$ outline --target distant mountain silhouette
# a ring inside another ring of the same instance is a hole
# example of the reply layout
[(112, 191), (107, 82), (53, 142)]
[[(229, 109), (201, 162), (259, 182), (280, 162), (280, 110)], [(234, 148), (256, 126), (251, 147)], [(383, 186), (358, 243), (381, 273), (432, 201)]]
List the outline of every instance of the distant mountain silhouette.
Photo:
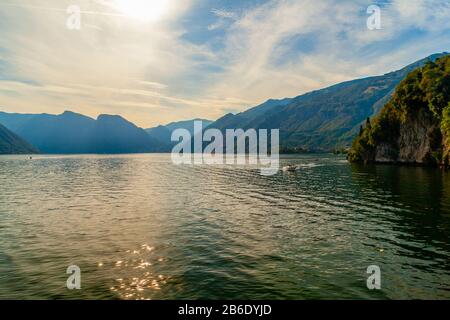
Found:
[(60, 115), (39, 114), (35, 115), (27, 114), (12, 114), (0, 112), (0, 123), (3, 123), (10, 130), (23, 137), (39, 149), (42, 153), (59, 154), (100, 153), (134, 153), (157, 152), (161, 149), (161, 143), (152, 138), (142, 129), (138, 127), (119, 116), (100, 115), (97, 120), (91, 118), (80, 114), (67, 111)]
[(2, 125), (0, 123), (0, 154), (32, 154), (39, 153), (39, 151), (17, 135), (12, 132)]
[(194, 132), (194, 122), (202, 122), (203, 129), (209, 126), (214, 121), (203, 119), (192, 119), (192, 120), (173, 122), (165, 126), (166, 127), (171, 131), (173, 131), (177, 129), (185, 129), (187, 130), (193, 135), (198, 132)]
[(178, 129), (185, 129), (189, 131), (193, 137), (198, 132), (194, 132), (194, 121), (201, 121), (203, 129), (209, 126), (214, 121), (202, 119), (194, 119), (190, 120), (170, 123), (164, 126), (160, 126), (152, 128), (146, 129), (146, 132), (153, 138), (159, 141), (163, 145), (165, 146), (166, 151), (170, 151), (176, 142), (175, 143), (171, 142), (171, 138), (172, 132)]
[(275, 100), (270, 100), (258, 106), (236, 115), (228, 114), (211, 124), (209, 128), (217, 128), (221, 130), (242, 128), (247, 129), (251, 128), (260, 129), (280, 129), (280, 141), (283, 149), (301, 149), (321, 151), (326, 150), (332, 150), (339, 147), (349, 147), (351, 142), (358, 132), (360, 126), (366, 118), (377, 114), (390, 99), (396, 87), (406, 76), (410, 72), (418, 67), (423, 66), (428, 61), (434, 61), (448, 53), (433, 55), (412, 64), (400, 70), (383, 75), (345, 82), (320, 90), (314, 91), (291, 99)]
[[(304, 94), (297, 97), (278, 100), (271, 100), (238, 114), (228, 114), (214, 122), (203, 120), (203, 128), (217, 128), (223, 131), (227, 129), (280, 129), (281, 151), (286, 152), (293, 150), (330, 151), (337, 148), (348, 147), (367, 118), (376, 115), (391, 98), (398, 84), (413, 70), (448, 54), (442, 53), (433, 55), (409, 65), (402, 69), (384, 75), (348, 81), (323, 89)], [(71, 112), (65, 112), (60, 115), (38, 114), (40, 115), (0, 113), (0, 122), (7, 128), (28, 141), (44, 153), (116, 153), (169, 152), (174, 144), (170, 139), (174, 129), (185, 128), (194, 136), (194, 120), (176, 122), (163, 126), (143, 130), (119, 116), (100, 115), (97, 120)]]
[(160, 143), (151, 137), (142, 129), (137, 127), (120, 116), (100, 115), (95, 123), (95, 125), (91, 137), (91, 152), (100, 153), (134, 153), (159, 152), (161, 147)]

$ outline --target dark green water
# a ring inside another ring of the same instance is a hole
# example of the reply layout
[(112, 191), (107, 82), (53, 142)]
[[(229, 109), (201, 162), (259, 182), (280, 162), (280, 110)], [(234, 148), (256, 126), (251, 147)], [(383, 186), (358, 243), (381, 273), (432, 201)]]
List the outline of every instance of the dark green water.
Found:
[[(303, 168), (296, 173), (281, 173), (272, 177), (260, 177), (258, 169), (202, 166), (173, 166), (168, 155), (138, 155), (134, 156), (101, 156), (35, 157), (32, 161), (22, 156), (0, 156), (0, 298), (39, 299), (351, 299), (450, 299), (450, 174), (437, 169), (405, 168), (386, 166), (351, 166), (342, 158), (330, 156), (295, 156), (283, 158), (282, 165), (301, 164)], [(74, 263), (82, 269), (82, 290), (69, 291), (66, 287), (66, 268)], [(382, 272), (382, 290), (370, 291), (366, 286), (368, 265), (379, 265)]]

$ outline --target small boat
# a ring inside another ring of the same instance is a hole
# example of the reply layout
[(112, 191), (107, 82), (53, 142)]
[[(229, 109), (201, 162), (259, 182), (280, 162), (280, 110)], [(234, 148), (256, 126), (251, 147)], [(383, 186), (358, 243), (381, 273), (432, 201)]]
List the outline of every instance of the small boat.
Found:
[(283, 167), (283, 171), (286, 172), (296, 172), (297, 170), (297, 166), (295, 165), (290, 165)]

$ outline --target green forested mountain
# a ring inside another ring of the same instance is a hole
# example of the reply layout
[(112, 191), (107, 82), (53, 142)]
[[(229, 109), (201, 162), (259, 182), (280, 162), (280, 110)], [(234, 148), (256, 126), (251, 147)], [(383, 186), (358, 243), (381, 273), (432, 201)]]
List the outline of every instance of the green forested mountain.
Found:
[(217, 128), (221, 130), (240, 128), (246, 129), (250, 128), (263, 129), (280, 128), (281, 145), (284, 149), (331, 150), (342, 147), (349, 147), (353, 139), (357, 134), (360, 126), (366, 118), (377, 114), (380, 110), (391, 97), (397, 85), (405, 78), (408, 73), (429, 61), (433, 61), (447, 54), (443, 53), (434, 55), (414, 63), (400, 70), (380, 76), (365, 78), (342, 83), (334, 86), (302, 95), (292, 99), (276, 100), (270, 100), (259, 106), (235, 115), (229, 114), (212, 124), (209, 128)]
[(449, 166), (450, 162), (450, 57), (446, 56), (413, 71), (401, 82), (392, 98), (384, 107), (378, 116), (371, 120), (367, 119), (365, 127), (361, 127), (359, 135), (355, 140), (349, 155), (349, 160), (355, 162), (389, 162), (412, 163)]
[(38, 150), (32, 146), (27, 142), (12, 132), (2, 125), (0, 123), (0, 154), (31, 154), (38, 153)]
[[(359, 79), (342, 83), (293, 98), (278, 100), (271, 100), (238, 114), (228, 114), (211, 124), (207, 121), (203, 121), (203, 128), (217, 128), (223, 131), (227, 129), (280, 129), (281, 151), (288, 152), (294, 150), (327, 151), (343, 148), (349, 148), (365, 120), (378, 114), (385, 104), (390, 101), (397, 86), (410, 72), (427, 64), (427, 69), (439, 58), (447, 56), (447, 52), (434, 55), (416, 62), (400, 70), (380, 76)], [(148, 152), (170, 152), (173, 145), (170, 140), (173, 129), (184, 128), (193, 131), (193, 121), (176, 122), (165, 126), (143, 130), (119, 116), (102, 115), (95, 119), (71, 112), (66, 112), (60, 115), (38, 114), (12, 114), (0, 112), (0, 123), (35, 146), (41, 151), (47, 153), (125, 153)], [(417, 100), (410, 103), (417, 104)]]

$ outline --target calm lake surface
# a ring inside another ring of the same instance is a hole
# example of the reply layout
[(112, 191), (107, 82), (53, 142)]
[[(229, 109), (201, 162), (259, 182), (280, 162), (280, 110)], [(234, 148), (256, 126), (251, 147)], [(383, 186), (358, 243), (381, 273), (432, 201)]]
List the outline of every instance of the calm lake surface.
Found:
[[(265, 178), (254, 168), (210, 166), (174, 166), (169, 155), (125, 155), (121, 156), (36, 156), (31, 160), (24, 156), (0, 156), (0, 299), (354, 299), (450, 299), (450, 174), (437, 169), (411, 168), (388, 166), (351, 166), (344, 158), (330, 155), (282, 156), (282, 165), (297, 164), (303, 167), (296, 173), (281, 173)], [(382, 273), (382, 290), (368, 291), (366, 270), (369, 265), (379, 265)], [(81, 267), (82, 290), (68, 291), (66, 270), (71, 264)]]

